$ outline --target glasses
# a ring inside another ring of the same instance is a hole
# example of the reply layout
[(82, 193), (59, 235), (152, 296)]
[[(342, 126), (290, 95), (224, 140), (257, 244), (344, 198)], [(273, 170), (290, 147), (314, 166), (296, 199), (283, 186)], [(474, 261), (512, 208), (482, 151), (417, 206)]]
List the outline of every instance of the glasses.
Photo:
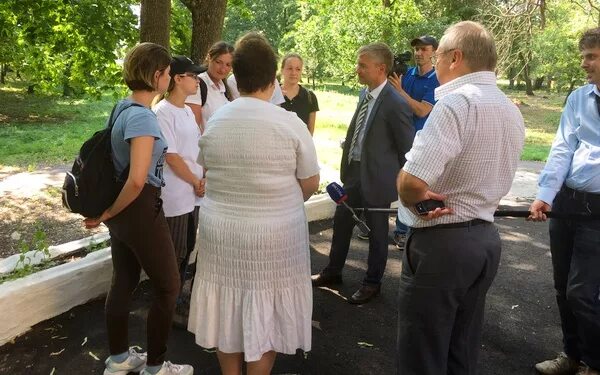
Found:
[(452, 49), (445, 51), (434, 54), (430, 57), (431, 63), (435, 66), (439, 59), (439, 56), (443, 55), (447, 53), (452, 52), (456, 50), (456, 48)]
[(180, 76), (184, 76), (192, 78), (196, 80), (199, 80), (200, 78), (197, 74), (193, 73), (182, 73), (184, 74), (179, 74)]

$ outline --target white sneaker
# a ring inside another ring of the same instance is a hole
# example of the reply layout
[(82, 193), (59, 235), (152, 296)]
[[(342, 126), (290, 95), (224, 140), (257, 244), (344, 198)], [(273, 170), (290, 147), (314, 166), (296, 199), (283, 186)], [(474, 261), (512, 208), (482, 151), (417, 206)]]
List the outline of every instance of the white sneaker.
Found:
[(140, 353), (136, 352), (134, 348), (130, 348), (128, 358), (124, 362), (118, 363), (111, 360), (110, 357), (106, 359), (105, 363), (106, 367), (104, 371), (104, 375), (126, 375), (130, 372), (140, 372), (146, 365), (147, 353)]
[[(168, 361), (165, 361), (162, 366), (161, 370), (155, 375), (193, 375), (194, 371), (193, 367), (189, 365), (180, 365), (174, 364)], [(140, 372), (140, 375), (151, 375), (145, 369)]]

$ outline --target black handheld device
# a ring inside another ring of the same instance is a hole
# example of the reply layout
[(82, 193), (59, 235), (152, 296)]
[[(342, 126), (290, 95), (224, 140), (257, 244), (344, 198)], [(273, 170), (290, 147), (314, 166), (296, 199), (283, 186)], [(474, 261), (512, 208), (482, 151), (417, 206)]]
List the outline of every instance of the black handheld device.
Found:
[(421, 215), (427, 215), (429, 211), (432, 211), (439, 207), (440, 208), (444, 208), (445, 206), (443, 201), (436, 200), (432, 199), (428, 199), (423, 201), (416, 203), (415, 208), (418, 214)]

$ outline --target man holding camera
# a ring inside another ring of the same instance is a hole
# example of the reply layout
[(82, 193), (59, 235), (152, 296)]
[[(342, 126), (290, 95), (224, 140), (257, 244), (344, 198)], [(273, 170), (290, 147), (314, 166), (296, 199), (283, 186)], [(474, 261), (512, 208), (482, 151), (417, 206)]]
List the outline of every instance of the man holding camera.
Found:
[(400, 280), (398, 322), (397, 375), (434, 375), (445, 374), (464, 375), (476, 373), (486, 294), (496, 274), (500, 262), (501, 244), (493, 216), (500, 200), (510, 189), (524, 142), (524, 121), (518, 109), (497, 86), (495, 71), (497, 56), (493, 37), (482, 25), (468, 20), (449, 27), (442, 38), (439, 48), (432, 57), (441, 86), (435, 90), (436, 104), (424, 129), (418, 132), (397, 180), (398, 190), (402, 203), (398, 211), (401, 220), (410, 225), (411, 231), (406, 243)]
[[(411, 40), (411, 46), (413, 50), (416, 66), (407, 70), (406, 74), (398, 76), (394, 71), (388, 79), (401, 96), (406, 100), (413, 112), (413, 124), (416, 131), (423, 129), (425, 123), (435, 103), (434, 95), (434, 91), (439, 85), (435, 70), (431, 60), (431, 58), (437, 49), (438, 43), (434, 37), (426, 35)], [(396, 228), (394, 232), (394, 241), (398, 249), (403, 250), (407, 230), (407, 226), (398, 219), (396, 219)]]
[[(359, 48), (357, 60), (356, 73), (360, 83), (367, 86), (361, 91), (358, 105), (349, 127), (344, 144), (340, 170), (340, 177), (348, 197), (347, 204), (353, 207), (388, 208), (397, 197), (394, 181), (405, 160), (404, 155), (411, 147), (414, 134), (409, 106), (386, 79), (392, 68), (393, 56), (388, 46), (382, 43), (373, 43)], [(366, 222), (371, 231), (369, 237), (369, 249), (367, 270), (362, 286), (347, 301), (353, 304), (362, 304), (368, 302), (379, 293), (388, 255), (388, 216), (380, 213), (367, 212), (365, 216)], [(318, 274), (312, 276), (312, 284), (316, 287), (342, 283), (342, 272), (348, 253), (353, 229), (356, 224), (350, 211), (340, 204), (335, 211), (333, 227), (333, 235), (328, 265)]]

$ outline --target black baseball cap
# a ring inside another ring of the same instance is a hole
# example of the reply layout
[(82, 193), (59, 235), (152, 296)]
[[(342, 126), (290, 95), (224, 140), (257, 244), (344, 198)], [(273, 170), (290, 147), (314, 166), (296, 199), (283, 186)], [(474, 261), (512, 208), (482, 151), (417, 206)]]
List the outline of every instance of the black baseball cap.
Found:
[(437, 49), (438, 45), (438, 41), (434, 37), (427, 35), (425, 35), (414, 39), (409, 43), (413, 47), (416, 45), (420, 44), (425, 45), (430, 45), (435, 49)]
[(171, 78), (177, 74), (192, 73), (199, 74), (205, 72), (208, 68), (194, 64), (192, 60), (185, 56), (177, 55), (173, 56), (170, 64), (170, 74)]

